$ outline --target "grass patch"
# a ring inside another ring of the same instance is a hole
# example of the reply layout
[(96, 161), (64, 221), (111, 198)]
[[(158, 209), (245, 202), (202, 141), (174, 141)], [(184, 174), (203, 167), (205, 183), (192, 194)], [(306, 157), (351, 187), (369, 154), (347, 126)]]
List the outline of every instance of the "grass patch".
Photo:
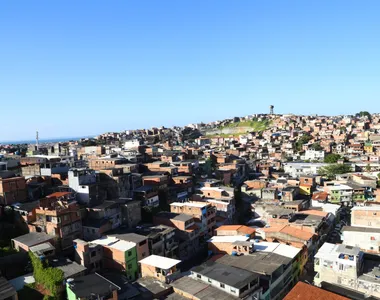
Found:
[(260, 121), (256, 120), (251, 120), (249, 121), (243, 121), (234, 123), (230, 123), (223, 126), (218, 127), (218, 129), (231, 128), (247, 127), (252, 129), (252, 131), (263, 131), (267, 129), (271, 124), (272, 123), (268, 120), (264, 120)]
[(238, 133), (230, 134), (226, 134), (220, 133), (222, 134), (206, 134), (206, 137), (211, 138), (221, 137), (221, 138), (238, 137), (241, 135), (244, 135), (244, 133)]

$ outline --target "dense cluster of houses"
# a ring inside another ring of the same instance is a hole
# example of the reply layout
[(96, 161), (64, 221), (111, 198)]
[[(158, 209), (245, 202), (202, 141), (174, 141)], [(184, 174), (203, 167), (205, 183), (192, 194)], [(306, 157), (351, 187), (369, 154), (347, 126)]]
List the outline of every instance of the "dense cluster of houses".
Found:
[[(0, 213), (1, 223), (12, 212), (13, 222), (24, 230), (24, 234), (12, 237), (11, 247), (21, 253), (32, 253), (52, 267), (63, 271), (62, 296), (69, 299), (214, 299), (345, 299), (380, 298), (380, 184), (380, 115), (362, 115), (354, 116), (335, 116), (256, 115), (204, 124), (191, 124), (183, 128), (156, 128), (103, 134), (95, 138), (61, 143), (30, 145), (25, 153), (18, 153), (13, 146), (2, 145), (0, 159)], [(5, 299), (17, 299), (20, 277), (14, 278), (0, 260), (0, 294), (8, 295)], [(253, 120), (267, 124), (264, 130), (239, 132), (239, 124), (247, 124)], [(332, 178), (324, 173), (329, 166), (345, 166), (344, 172), (337, 171)], [(213, 134), (224, 127), (235, 129), (228, 134)]]

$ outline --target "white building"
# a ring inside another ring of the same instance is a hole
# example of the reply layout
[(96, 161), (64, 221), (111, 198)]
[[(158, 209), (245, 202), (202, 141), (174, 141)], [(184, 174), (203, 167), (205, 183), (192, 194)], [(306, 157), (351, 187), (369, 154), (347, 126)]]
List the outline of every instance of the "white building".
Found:
[(358, 247), (364, 251), (369, 252), (380, 254), (380, 228), (365, 227), (349, 226), (344, 226), (342, 230), (342, 235), (341, 235), (344, 244), (349, 246)]
[(134, 149), (139, 147), (141, 143), (140, 142), (138, 139), (130, 139), (132, 140), (127, 140), (124, 145), (124, 149)]
[(322, 151), (312, 150), (306, 150), (305, 152), (304, 159), (306, 160), (315, 161), (313, 160), (323, 161), (325, 156), (325, 151), (321, 150)]
[(314, 175), (318, 174), (319, 169), (327, 165), (326, 163), (284, 163), (284, 169), (285, 173), (287, 173), (291, 175), (291, 177), (296, 177), (296, 178), (302, 175)]
[(97, 177), (95, 171), (88, 169), (72, 169), (68, 171), (69, 187), (76, 191), (78, 195), (76, 195), (78, 202), (86, 204), (90, 203), (91, 193), (91, 188), (97, 181)]
[(358, 292), (364, 294), (363, 299), (371, 296), (380, 297), (380, 281), (378, 281), (380, 274), (379, 265), (380, 261), (380, 257), (377, 255), (368, 254), (363, 252), (357, 247), (345, 245), (337, 245), (329, 243), (324, 243), (315, 256), (314, 263), (314, 269), (317, 273), (314, 278), (314, 284), (323, 288), (325, 284), (330, 284)]

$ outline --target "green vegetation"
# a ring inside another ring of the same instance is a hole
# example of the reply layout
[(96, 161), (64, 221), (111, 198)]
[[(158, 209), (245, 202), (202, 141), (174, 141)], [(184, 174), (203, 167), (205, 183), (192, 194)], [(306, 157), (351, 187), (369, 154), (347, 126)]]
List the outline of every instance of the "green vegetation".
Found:
[(320, 143), (313, 143), (311, 147), (311, 149), (316, 150), (314, 151), (319, 151), (323, 150), (322, 145), (321, 147)]
[(263, 131), (267, 129), (271, 124), (272, 123), (268, 120), (267, 119), (260, 121), (256, 119), (254, 119), (250, 121), (244, 121), (226, 124), (226, 125), (219, 127), (219, 129), (227, 128), (231, 128), (248, 127), (252, 129), (252, 131)]
[(334, 153), (330, 154), (329, 154), (325, 156), (324, 161), (326, 163), (337, 163), (338, 161), (339, 160), (343, 158), (338, 154), (332, 154)]
[(366, 172), (370, 172), (371, 170), (371, 165), (368, 163), (365, 168)]
[(206, 137), (211, 138), (219, 137), (223, 138), (236, 137), (240, 137), (238, 136), (245, 134), (243, 133), (238, 133), (230, 134), (226, 134), (220, 133), (222, 134), (206, 134)]
[(62, 270), (53, 267), (49, 267), (47, 263), (42, 261), (40, 258), (36, 257), (33, 253), (29, 252), (29, 256), (31, 260), (33, 267), (33, 274), (37, 284), (42, 286), (49, 291), (53, 299), (59, 299), (59, 295), (61, 291), (64, 278), (64, 274)]
[(211, 158), (207, 158), (204, 165), (204, 172), (209, 176), (211, 176), (212, 172), (214, 172), (216, 167), (215, 161)]
[(358, 117), (368, 117), (366, 118), (371, 119), (371, 114), (367, 111), (361, 111), (355, 115)]
[(344, 174), (349, 172), (351, 171), (351, 167), (349, 165), (343, 164), (331, 164), (329, 165), (328, 165), (319, 169), (318, 174), (320, 175), (324, 175), (328, 178), (330, 179), (334, 179), (336, 175), (340, 174)]
[(297, 151), (301, 151), (302, 150), (302, 146), (310, 141), (312, 138), (311, 136), (304, 134), (306, 135), (301, 136), (296, 143), (296, 149)]
[(6, 247), (0, 247), (0, 257), (2, 257), (10, 255), (17, 253), (18, 253), (17, 251), (13, 249), (9, 246), (4, 246)]

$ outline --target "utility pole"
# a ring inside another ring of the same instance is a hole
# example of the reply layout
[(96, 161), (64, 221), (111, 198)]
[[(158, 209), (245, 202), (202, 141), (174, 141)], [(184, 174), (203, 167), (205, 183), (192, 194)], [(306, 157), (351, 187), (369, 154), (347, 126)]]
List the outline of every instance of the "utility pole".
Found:
[(36, 132), (36, 148), (37, 152), (39, 149), (39, 134), (37, 130)]

